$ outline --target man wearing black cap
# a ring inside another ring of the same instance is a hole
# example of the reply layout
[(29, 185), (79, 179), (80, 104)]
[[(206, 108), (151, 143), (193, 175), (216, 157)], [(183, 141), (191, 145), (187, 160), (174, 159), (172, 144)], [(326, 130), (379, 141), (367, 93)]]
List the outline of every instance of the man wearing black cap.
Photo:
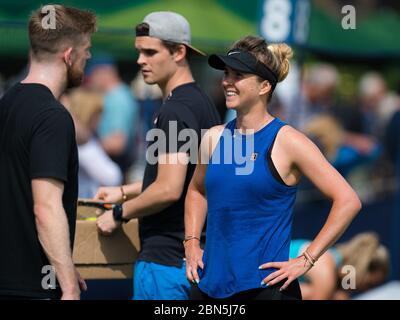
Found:
[[(188, 62), (188, 57), (193, 54), (205, 54), (191, 46), (190, 27), (185, 18), (173, 12), (153, 12), (145, 17), (143, 22), (136, 27), (136, 37), (135, 46), (139, 53), (138, 61), (146, 84), (158, 84), (163, 93), (164, 103), (154, 120), (154, 129), (159, 129), (165, 133), (163, 150), (156, 150), (156, 160), (154, 164), (148, 156), (143, 182), (116, 188), (100, 188), (96, 197), (108, 201), (129, 200), (124, 202), (119, 213), (107, 212), (98, 219), (98, 226), (101, 232), (110, 234), (126, 219), (139, 218), (139, 228), (141, 243), (141, 251), (134, 270), (134, 299), (187, 299), (190, 289), (190, 285), (186, 278), (183, 241), (185, 237), (184, 232), (184, 202), (188, 186), (195, 168), (195, 162), (188, 163), (190, 152), (182, 151), (182, 147), (188, 143), (195, 143), (198, 149), (202, 129), (207, 129), (221, 123), (216, 109), (210, 100), (194, 81)], [(196, 141), (176, 138), (186, 129), (193, 129), (196, 134)], [(150, 141), (148, 151), (154, 150), (155, 141)], [(171, 127), (176, 129), (171, 132)]]

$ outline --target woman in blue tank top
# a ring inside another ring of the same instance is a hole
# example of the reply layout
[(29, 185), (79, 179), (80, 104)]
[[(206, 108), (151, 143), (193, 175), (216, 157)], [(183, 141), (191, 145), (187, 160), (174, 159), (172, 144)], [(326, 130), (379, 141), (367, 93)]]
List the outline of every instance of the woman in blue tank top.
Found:
[[(210, 55), (209, 64), (214, 68), (224, 70), (223, 86), (227, 108), (236, 110), (238, 117), (225, 125), (212, 128), (204, 135), (200, 151), (200, 159), (188, 190), (185, 206), (185, 238), (184, 242), (187, 264), (186, 270), (188, 279), (198, 285), (192, 287), (192, 299), (227, 298), (272, 299), (301, 299), (297, 278), (306, 273), (323, 253), (340, 237), (360, 209), (361, 205), (357, 195), (343, 178), (329, 163), (314, 144), (304, 135), (268, 113), (268, 105), (276, 84), (284, 79), (288, 73), (292, 50), (285, 44), (266, 45), (265, 39), (249, 36), (238, 41), (226, 55)], [(297, 184), (302, 174), (306, 175), (333, 203), (327, 222), (301, 256), (289, 261), (289, 251), (294, 204), (297, 190)], [(207, 216), (206, 243), (203, 253), (199, 239)]]

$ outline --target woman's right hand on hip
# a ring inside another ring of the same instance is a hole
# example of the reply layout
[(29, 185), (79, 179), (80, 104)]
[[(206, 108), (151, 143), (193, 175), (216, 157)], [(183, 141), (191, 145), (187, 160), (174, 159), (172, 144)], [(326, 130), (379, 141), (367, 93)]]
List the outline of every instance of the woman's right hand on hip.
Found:
[(196, 284), (200, 283), (200, 278), (197, 271), (199, 266), (203, 270), (204, 266), (202, 259), (203, 255), (203, 251), (200, 246), (199, 242), (195, 240), (187, 242), (184, 246), (185, 246), (186, 266), (186, 272), (187, 278), (191, 283)]

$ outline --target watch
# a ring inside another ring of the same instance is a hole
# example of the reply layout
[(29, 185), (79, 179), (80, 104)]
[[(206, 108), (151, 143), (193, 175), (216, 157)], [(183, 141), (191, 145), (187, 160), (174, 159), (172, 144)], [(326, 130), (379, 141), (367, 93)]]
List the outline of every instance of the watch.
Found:
[(117, 221), (125, 223), (129, 221), (129, 219), (127, 219), (123, 218), (123, 211), (122, 204), (115, 204), (112, 209), (113, 215), (114, 220)]

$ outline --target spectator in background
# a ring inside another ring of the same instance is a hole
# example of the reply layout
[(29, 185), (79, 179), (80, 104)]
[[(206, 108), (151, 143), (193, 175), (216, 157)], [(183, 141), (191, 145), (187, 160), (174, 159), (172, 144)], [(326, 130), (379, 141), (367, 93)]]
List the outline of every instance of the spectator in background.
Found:
[(325, 63), (319, 63), (305, 69), (302, 83), (300, 103), (300, 111), (296, 114), (299, 119), (298, 123), (299, 129), (304, 129), (313, 118), (323, 115), (329, 115), (335, 118), (338, 123), (348, 132), (353, 132), (362, 133), (362, 127), (360, 117), (361, 115), (357, 109), (346, 104), (337, 97), (337, 89), (340, 82), (340, 76), (338, 71), (335, 66)]
[(133, 162), (135, 149), (134, 144), (137, 125), (137, 120), (139, 112), (139, 108), (136, 101), (131, 92), (130, 88), (120, 78), (114, 62), (112, 58), (108, 56), (101, 56), (92, 60), (87, 69), (87, 79), (89, 87), (99, 91), (104, 94), (104, 109), (97, 131), (99, 137), (102, 145), (107, 154), (119, 165), (123, 173), (125, 174)]
[[(366, 232), (355, 236), (347, 242), (339, 243), (332, 247), (319, 258), (319, 260), (311, 270), (303, 276), (299, 278), (303, 300), (350, 299), (351, 294), (358, 293), (370, 289), (383, 283), (388, 276), (390, 263), (389, 254), (385, 246), (379, 243), (379, 240), (376, 234), (370, 232)], [(301, 239), (293, 239), (290, 245), (290, 259), (294, 259), (303, 253), (312, 241)], [(345, 290), (342, 286), (342, 280), (346, 275), (350, 275), (348, 266), (353, 267), (356, 273), (354, 278), (346, 281), (346, 284), (350, 284), (350, 280), (354, 281), (355, 287)]]
[(364, 133), (362, 121), (362, 114), (358, 109), (345, 104), (336, 98), (335, 94), (340, 80), (338, 70), (332, 64), (316, 64), (305, 70), (298, 112), (294, 125), (304, 131), (308, 123), (318, 116), (329, 115), (335, 119), (344, 129), (344, 144), (352, 147), (359, 153), (365, 155), (373, 153), (376, 143), (375, 138)]
[(78, 177), (79, 183), (79, 198), (93, 198), (100, 186), (113, 186), (122, 184), (122, 173), (117, 164), (112, 161), (103, 149), (96, 135), (96, 131), (101, 115), (103, 108), (103, 99), (99, 94), (83, 89), (76, 89), (68, 95), (64, 95), (62, 101), (73, 117), (77, 136), (79, 163), (79, 173)]
[(143, 127), (146, 132), (153, 127), (153, 121), (156, 114), (159, 110), (162, 104), (162, 92), (158, 85), (154, 85), (148, 84), (144, 81), (142, 73), (138, 72), (131, 84), (131, 88), (135, 96), (141, 107), (140, 110), (140, 117), (143, 121)]
[(399, 109), (400, 106), (399, 99), (395, 94), (389, 92), (384, 78), (378, 72), (369, 72), (362, 76), (359, 85), (360, 108), (362, 119), (363, 132), (379, 139), (383, 137), (385, 128), (395, 111)]
[[(354, 120), (344, 121), (345, 125), (346, 133), (345, 140), (346, 144), (350, 145), (364, 155), (373, 152), (374, 146), (378, 143), (382, 143), (384, 135), (385, 129), (394, 112), (400, 108), (400, 101), (397, 95), (389, 92), (387, 88), (386, 83), (382, 76), (378, 73), (374, 72), (370, 72), (361, 77), (359, 84), (359, 104), (357, 108), (353, 110), (352, 117), (347, 117)], [(346, 119), (344, 112), (342, 119)]]
[(147, 84), (144, 80), (141, 72), (138, 72), (136, 76), (131, 83), (131, 89), (140, 107), (139, 116), (140, 121), (138, 121), (137, 133), (135, 141), (135, 145), (136, 157), (134, 165), (129, 174), (129, 181), (135, 182), (142, 179), (146, 162), (145, 156), (147, 147), (146, 138), (146, 134), (153, 126), (153, 122), (162, 104), (162, 93), (160, 88), (156, 85)]
[(373, 148), (367, 153), (362, 153), (352, 146), (347, 144), (345, 140), (346, 132), (337, 120), (330, 115), (322, 115), (316, 117), (309, 122), (305, 128), (305, 132), (319, 147), (331, 164), (345, 177), (354, 169), (362, 165), (370, 163), (377, 159), (381, 153), (381, 148), (379, 144), (375, 144)]
[(339, 77), (337, 70), (334, 66), (327, 64), (316, 64), (304, 71), (304, 77), (302, 81), (300, 99), (294, 102), (296, 104), (290, 107), (291, 112), (286, 112), (288, 123), (301, 130), (304, 129), (308, 122), (314, 117), (322, 114), (331, 113), (334, 103), (334, 94), (338, 85)]

